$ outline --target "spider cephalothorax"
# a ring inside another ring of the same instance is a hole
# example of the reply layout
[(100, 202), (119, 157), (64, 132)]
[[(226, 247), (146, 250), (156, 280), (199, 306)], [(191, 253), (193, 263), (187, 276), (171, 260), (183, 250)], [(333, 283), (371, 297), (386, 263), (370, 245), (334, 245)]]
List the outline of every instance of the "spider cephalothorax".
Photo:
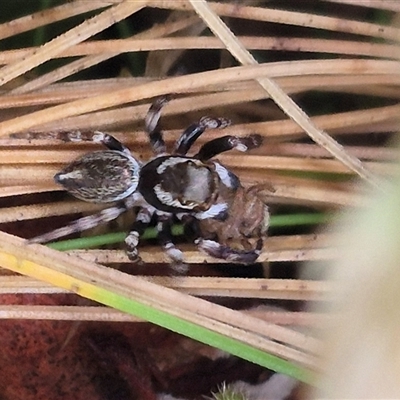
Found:
[[(195, 156), (186, 155), (197, 138), (208, 128), (224, 128), (231, 122), (225, 119), (204, 117), (186, 129), (176, 143), (172, 153), (167, 153), (162, 133), (158, 127), (162, 107), (167, 102), (164, 98), (158, 100), (151, 106), (146, 118), (145, 126), (155, 157), (143, 165), (130, 153), (129, 149), (111, 135), (96, 131), (92, 136), (93, 141), (104, 144), (109, 150), (92, 152), (79, 158), (55, 175), (55, 180), (74, 196), (85, 201), (100, 203), (117, 202), (114, 206), (108, 208), (97, 214), (79, 219), (66, 226), (32, 239), (31, 242), (45, 242), (87, 229), (116, 218), (129, 208), (139, 207), (136, 219), (126, 239), (128, 256), (133, 260), (138, 260), (137, 247), (140, 235), (150, 222), (154, 214), (158, 220), (157, 226), (160, 241), (171, 260), (177, 265), (182, 264), (183, 257), (181, 253), (173, 244), (170, 230), (173, 217), (183, 218), (189, 216), (197, 220), (212, 219), (226, 220), (229, 204), (220, 193), (221, 188), (234, 192), (240, 185), (238, 178), (218, 162), (211, 160), (216, 154), (233, 149), (244, 151), (257, 147), (261, 144), (261, 136), (251, 135), (241, 138), (228, 135), (210, 141), (204, 144)], [(73, 135), (74, 141), (81, 136)]]
[(139, 190), (143, 195), (146, 201), (153, 205), (159, 210), (167, 212), (196, 212), (208, 210), (213, 204), (216, 198), (219, 181), (219, 177), (216, 173), (212, 165), (205, 164), (199, 160), (187, 157), (177, 156), (160, 156), (143, 166), (140, 176), (139, 185)]

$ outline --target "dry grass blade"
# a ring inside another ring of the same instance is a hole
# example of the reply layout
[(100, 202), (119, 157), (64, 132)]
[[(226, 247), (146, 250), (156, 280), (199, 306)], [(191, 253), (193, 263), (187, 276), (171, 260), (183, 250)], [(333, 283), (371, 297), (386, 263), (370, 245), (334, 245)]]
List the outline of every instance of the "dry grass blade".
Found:
[(36, 204), (28, 206), (24, 206), (8, 207), (0, 209), (0, 223), (4, 223), (16, 221), (20, 221), (30, 219), (38, 219), (52, 216), (56, 216), (68, 214), (73, 214), (85, 212), (95, 212), (105, 207), (89, 203), (84, 203), (76, 201), (72, 201), (70, 202), (59, 202)]
[(107, 6), (104, 2), (90, 1), (92, 2), (82, 1), (75, 1), (72, 3), (68, 3), (52, 8), (35, 13), (13, 20), (12, 23), (4, 23), (0, 25), (0, 40), (24, 32), (32, 30), (39, 27), (78, 15), (83, 14), (83, 13)]
[(137, 0), (133, 3), (129, 1), (126, 1), (109, 9), (94, 17), (86, 21), (62, 35), (45, 44), (38, 50), (32, 50), (29, 55), (18, 61), (5, 67), (0, 70), (0, 87), (15, 78), (50, 59), (56, 54), (58, 54), (67, 48), (86, 39), (107, 28), (118, 21), (123, 19), (142, 8), (146, 5), (146, 1)]
[[(322, 146), (349, 168), (378, 188), (382, 188), (382, 181), (373, 173), (368, 170), (356, 157), (352, 156), (345, 151), (341, 145), (325, 132), (318, 129), (312, 122), (307, 115), (273, 80), (266, 78), (256, 78), (259, 83), (283, 111), (308, 133), (308, 135), (316, 142)], [(229, 29), (215, 13), (211, 9), (205, 0), (189, 0), (196, 11), (203, 19), (214, 33), (226, 46), (229, 52), (244, 65), (254, 65), (258, 63), (255, 59), (232, 33)]]
[[(12, 90), (10, 94), (17, 94), (24, 93), (44, 87), (69, 76), (105, 61), (122, 53), (124, 49), (114, 43), (110, 43), (110, 47), (108, 51), (99, 46), (99, 41), (96, 42), (98, 52), (91, 56), (83, 57), (64, 66), (56, 69)], [(184, 20), (171, 23), (167, 25), (153, 27), (146, 31), (133, 36), (134, 40), (145, 38), (149, 38), (162, 36), (170, 34), (187, 26), (188, 25), (193, 23), (193, 18), (188, 18)], [(106, 43), (112, 42), (114, 41), (106, 41)], [(119, 50), (114, 51), (115, 47)], [(160, 41), (159, 37), (156, 41)], [(73, 48), (77, 48), (76, 44)], [(62, 56), (63, 52), (59, 55)]]
[[(141, 51), (207, 49), (224, 49), (225, 45), (216, 37), (171, 37), (154, 39), (150, 37), (157, 37), (159, 31), (165, 33), (171, 30), (166, 27), (161, 30), (157, 27), (147, 31), (127, 39), (123, 39), (88, 42), (78, 44), (59, 53), (54, 55), (53, 58), (58, 58), (84, 56), (94, 56), (88, 59), (81, 59), (70, 64), (71, 71), (79, 71), (78, 66), (87, 64), (86, 68), (90, 65), (94, 65), (97, 58), (99, 63), (118, 54)], [(262, 50), (289, 51), (332, 54), (365, 56), (388, 59), (399, 59), (395, 45), (375, 43), (362, 43), (355, 41), (348, 41), (283, 37), (262, 38), (249, 36), (235, 36), (249, 50)], [(17, 50), (6, 51), (1, 54), (0, 62), (6, 64), (14, 63), (19, 59), (27, 56), (38, 48), (25, 48)], [(179, 24), (175, 23), (170, 25), (175, 29), (183, 27), (183, 22)], [(194, 18), (187, 18), (186, 23), (191, 23)], [(22, 89), (18, 88), (14, 93), (23, 93)], [(57, 70), (51, 73), (55, 74)]]
[[(143, 322), (145, 321), (128, 314), (120, 312), (117, 310), (105, 307), (81, 306), (52, 306), (0, 305), (0, 319), (66, 320), (71, 321), (87, 321), (110, 322)], [(285, 325), (307, 327), (321, 325), (332, 319), (329, 315), (307, 312), (290, 312), (261, 310), (250, 310), (245, 311), (253, 316), (278, 325)]]
[[(331, 293), (332, 286), (324, 282), (317, 282), (302, 280), (264, 279), (250, 279), (210, 277), (185, 277), (173, 278), (162, 276), (144, 277), (139, 278), (150, 282), (177, 290), (184, 293), (196, 296), (211, 296), (222, 297), (227, 296), (253, 298), (278, 299), (305, 300), (321, 300), (327, 293)], [(28, 293), (32, 294), (57, 293), (64, 293), (69, 291), (35, 280), (31, 278), (18, 276), (0, 276), (0, 293), (4, 294), (15, 293)], [(69, 254), (78, 256), (90, 262), (94, 262), (93, 257), (82, 257), (82, 253), (76, 252), (69, 252)], [(102, 259), (97, 262), (105, 263)]]
[[(335, 134), (370, 133), (379, 130), (383, 131), (388, 130), (396, 131), (400, 106), (396, 104), (392, 106), (372, 108), (366, 110), (320, 115), (312, 118), (314, 123)], [(127, 122), (143, 119), (149, 105), (120, 108), (118, 110), (98, 112), (95, 116), (91, 114), (78, 117), (66, 118), (62, 121), (46, 124), (46, 129), (53, 131), (62, 130), (60, 131), (72, 130), (77, 126), (84, 130), (96, 129), (100, 126), (115, 127)], [(229, 91), (204, 95), (188, 96), (185, 100), (178, 99), (166, 107), (165, 115), (176, 115), (182, 112), (188, 112), (198, 109), (204, 109), (222, 104), (233, 104), (265, 98), (265, 94), (247, 90), (236, 92)], [(235, 124), (230, 127), (230, 131), (234, 134), (249, 134), (257, 132), (266, 138), (286, 140), (305, 136), (304, 132), (293, 120), (281, 120), (239, 124)], [(30, 140), (29, 135), (27, 141), (22, 134), (20, 140), (6, 138), (0, 138), (0, 146), (8, 150), (10, 146), (24, 146), (28, 145), (32, 148), (51, 145), (53, 149), (60, 145), (60, 141), (54, 139), (50, 133), (39, 135), (45, 129), (40, 127), (30, 127), (31, 132), (36, 132), (34, 141)], [(70, 90), (65, 90), (49, 95), (41, 93), (35, 96), (36, 104), (46, 104), (50, 102), (56, 102), (63, 97), (69, 100), (83, 97), (78, 88), (74, 89), (72, 94)], [(141, 146), (146, 144), (147, 139), (143, 131), (135, 131), (131, 133), (120, 132), (118, 137), (130, 146)], [(32, 104), (32, 96), (4, 96), (0, 104), (6, 108), (10, 107), (25, 106)], [(304, 87), (296, 77), (290, 84), (297, 85), (299, 90), (311, 90), (315, 88), (313, 77), (307, 78), (308, 82)], [(165, 130), (169, 143), (177, 139), (182, 131), (176, 130)], [(378, 78), (381, 84), (397, 84), (394, 75), (388, 80), (383, 76)], [(326, 82), (323, 76), (316, 77), (327, 90), (334, 85)], [(358, 79), (358, 85), (368, 85), (374, 81), (365, 76), (366, 79)], [(340, 77), (329, 77), (329, 81), (340, 81), (341, 85), (345, 83)], [(86, 92), (90, 90), (87, 85), (81, 84)], [(205, 143), (205, 138), (200, 138), (198, 143)], [(100, 93), (92, 88), (91, 93), (96, 94)], [(357, 80), (352, 75), (349, 80)], [(122, 80), (122, 84), (126, 85), (128, 83)], [(392, 127), (387, 127), (390, 122)]]
[(378, 1), (374, 0), (364, 0), (361, 2), (357, 0), (324, 0), (334, 3), (342, 4), (346, 4), (364, 7), (379, 8), (379, 9), (395, 11), (396, 12), (400, 12), (400, 4), (392, 0), (382, 0)]
[(54, 191), (54, 184), (44, 185), (37, 186), (39, 185), (31, 184), (33, 185), (28, 185), (20, 186), (16, 185), (10, 186), (2, 186), (2, 189), (0, 194), (0, 198), (4, 197), (4, 198), (16, 196), (21, 195), (39, 193), (46, 192), (50, 192)]
[[(150, 82), (130, 88), (112, 91), (105, 94), (71, 102), (55, 106), (0, 123), (0, 137), (26, 130), (39, 125), (44, 128), (44, 123), (55, 121), (71, 116), (99, 110), (137, 100), (169, 94), (202, 89), (213, 85), (259, 78), (265, 76), (272, 76), (281, 75), (283, 65), (279, 63), (236, 67), (164, 79), (162, 87), (158, 82)], [(296, 63), (298, 67), (291, 73), (300, 74), (324, 74), (339, 73), (346, 74), (356, 71), (361, 71), (366, 74), (399, 74), (399, 63), (391, 61), (365, 60), (331, 60), (325, 65), (321, 60), (317, 61), (304, 61), (300, 63)]]
[[(398, 41), (400, 40), (400, 29), (395, 27), (370, 23), (343, 18), (337, 18), (311, 13), (290, 11), (264, 7), (259, 7), (243, 6), (236, 4), (210, 2), (210, 7), (217, 15), (248, 19), (254, 21), (273, 22), (279, 24), (283, 24), (313, 28), (337, 32), (342, 32)], [(188, 1), (184, 1), (177, 2), (172, 0), (153, 1), (151, 6), (172, 9), (177, 9), (190, 10), (191, 6)]]
[[(87, 283), (94, 284), (99, 288), (103, 288), (130, 299), (134, 299), (139, 302), (220, 333), (248, 343), (273, 354), (309, 366), (316, 367), (316, 359), (299, 351), (315, 352), (317, 347), (317, 341), (300, 333), (244, 315), (239, 312), (202, 300), (175, 291), (123, 273), (68, 255), (37, 245), (28, 245), (22, 239), (0, 232), (0, 260), (3, 264), (18, 270), (21, 263), (33, 263), (58, 272), (65, 276), (65, 288), (79, 293), (80, 287)], [(279, 340), (280, 343), (285, 343), (290, 346), (274, 343), (266, 337)]]
[[(292, 236), (268, 239), (259, 257), (260, 262), (273, 262), (317, 260), (325, 260), (335, 258), (336, 249), (328, 248), (319, 244), (318, 237), (305, 235), (302, 242), (296, 243), (291, 242), (294, 238)], [(124, 251), (120, 250), (76, 250), (69, 252), (69, 254), (76, 255), (89, 261), (103, 263), (128, 263), (129, 261)], [(184, 245), (179, 247), (185, 252), (185, 262), (192, 264), (197, 264), (206, 262), (215, 264), (222, 263), (226, 263), (226, 261), (219, 259), (214, 259), (201, 253), (192, 246)], [(157, 247), (148, 247), (142, 255), (143, 261), (150, 264), (155, 263), (168, 263), (168, 259), (162, 250)], [(260, 293), (260, 297), (264, 297), (264, 293)], [(310, 239), (315, 242), (310, 244)], [(239, 288), (236, 293), (240, 292)]]

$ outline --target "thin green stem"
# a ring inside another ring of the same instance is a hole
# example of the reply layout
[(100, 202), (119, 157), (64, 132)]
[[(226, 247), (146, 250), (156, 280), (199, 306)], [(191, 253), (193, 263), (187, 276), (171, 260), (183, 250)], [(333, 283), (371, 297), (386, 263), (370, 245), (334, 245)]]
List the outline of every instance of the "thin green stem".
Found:
[[(65, 251), (94, 248), (105, 245), (109, 245), (123, 242), (128, 232), (117, 232), (107, 234), (89, 237), (84, 237), (56, 242), (48, 244), (49, 247), (61, 251)], [(300, 214), (276, 215), (271, 217), (270, 226), (273, 227), (311, 225), (319, 224), (328, 222), (331, 217), (329, 215), (320, 213), (302, 213)], [(149, 239), (155, 239), (157, 236), (157, 230), (153, 227), (147, 229), (140, 239), (144, 240)], [(184, 233), (182, 225), (174, 225), (172, 228), (172, 232), (173, 236), (179, 236)]]

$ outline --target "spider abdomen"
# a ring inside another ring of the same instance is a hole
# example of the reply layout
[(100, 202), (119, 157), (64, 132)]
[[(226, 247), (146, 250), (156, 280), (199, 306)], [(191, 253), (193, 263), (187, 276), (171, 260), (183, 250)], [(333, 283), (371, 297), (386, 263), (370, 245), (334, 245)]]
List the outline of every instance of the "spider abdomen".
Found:
[(85, 201), (99, 203), (105, 203), (117, 201), (125, 198), (131, 194), (136, 190), (138, 184), (139, 166), (138, 162), (131, 156), (123, 152), (113, 150), (90, 153), (74, 161), (61, 171), (54, 176), (55, 181), (63, 186), (69, 193), (78, 198)]

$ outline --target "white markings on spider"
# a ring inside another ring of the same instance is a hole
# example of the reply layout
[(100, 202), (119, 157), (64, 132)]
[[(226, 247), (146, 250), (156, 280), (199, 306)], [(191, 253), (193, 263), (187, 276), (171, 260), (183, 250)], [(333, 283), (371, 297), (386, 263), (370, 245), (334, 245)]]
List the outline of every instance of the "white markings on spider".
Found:
[(136, 220), (141, 222), (145, 224), (149, 224), (151, 220), (152, 214), (152, 213), (144, 209), (143, 209), (139, 211), (139, 212), (136, 216)]
[(269, 210), (267, 206), (265, 206), (264, 211), (264, 216), (263, 220), (262, 229), (266, 231), (269, 225), (270, 221), (270, 215)]
[(238, 178), (223, 166), (217, 162), (214, 162), (215, 169), (219, 177), (223, 183), (225, 185), (230, 188), (236, 189), (239, 185)]
[(135, 231), (131, 231), (125, 239), (125, 243), (127, 247), (127, 251), (128, 257), (132, 260), (138, 260), (138, 251), (137, 247), (139, 243), (139, 233)]
[(218, 128), (222, 129), (230, 125), (231, 124), (231, 120), (224, 118), (220, 118), (216, 119), (211, 117), (205, 116), (199, 119), (199, 125), (205, 128), (215, 129)]
[(173, 243), (169, 242), (170, 243), (166, 243), (164, 246), (165, 251), (170, 259), (177, 263), (182, 263), (183, 259), (183, 253), (178, 249), (177, 249)]
[(101, 216), (104, 221), (110, 221), (116, 219), (121, 213), (125, 211), (123, 208), (119, 207), (110, 207), (100, 212)]
[(221, 249), (221, 245), (218, 243), (212, 240), (202, 239), (197, 239), (196, 238), (195, 243), (198, 247), (200, 251), (205, 253), (206, 254), (211, 255), (209, 254), (214, 254), (219, 250)]
[(139, 233), (135, 231), (131, 231), (125, 239), (125, 242), (128, 247), (132, 249), (132, 248), (136, 248), (139, 242)]
[(246, 152), (248, 149), (248, 148), (245, 144), (241, 142), (236, 138), (231, 138), (230, 140), (232, 143), (235, 149), (242, 152)]
[(105, 134), (103, 132), (99, 131), (94, 131), (94, 133), (92, 137), (93, 142), (98, 143), (102, 143), (104, 140)]
[(182, 157), (171, 157), (173, 156), (169, 157), (157, 167), (157, 170), (156, 170), (159, 175), (163, 174), (167, 168), (173, 167), (177, 165), (182, 163), (186, 163), (189, 161), (194, 164), (198, 166), (202, 166), (204, 165), (200, 160), (184, 158)]
[(68, 136), (69, 141), (74, 142), (81, 142), (82, 140), (82, 133), (79, 131), (75, 131), (67, 133), (67, 138)]
[(145, 204), (148, 208), (150, 212), (154, 212), (155, 209), (146, 203), (143, 197), (140, 193), (135, 192), (130, 195), (130, 196), (125, 198), (124, 201), (126, 208), (132, 208), (136, 206), (139, 207), (143, 207)]
[(229, 206), (225, 203), (221, 203), (217, 204), (213, 204), (208, 210), (200, 212), (195, 215), (197, 219), (201, 219), (214, 218), (222, 215), (227, 211), (228, 207)]
[(154, 192), (159, 200), (160, 200), (160, 202), (166, 205), (179, 208), (183, 208), (189, 210), (193, 210), (198, 204), (195, 202), (190, 202), (183, 204), (178, 200), (173, 198), (172, 194), (162, 189), (161, 184), (158, 184), (154, 186)]
[(197, 203), (202, 203), (206, 202), (210, 195), (210, 187), (209, 183), (211, 172), (206, 168), (200, 168), (189, 165), (187, 169), (188, 185), (184, 188), (183, 195), (184, 198)]
[(63, 173), (59, 173), (55, 175), (56, 181), (61, 183), (62, 182), (68, 180), (73, 180), (77, 179), (78, 180), (83, 179), (83, 175), (81, 170), (72, 170), (71, 172)]

